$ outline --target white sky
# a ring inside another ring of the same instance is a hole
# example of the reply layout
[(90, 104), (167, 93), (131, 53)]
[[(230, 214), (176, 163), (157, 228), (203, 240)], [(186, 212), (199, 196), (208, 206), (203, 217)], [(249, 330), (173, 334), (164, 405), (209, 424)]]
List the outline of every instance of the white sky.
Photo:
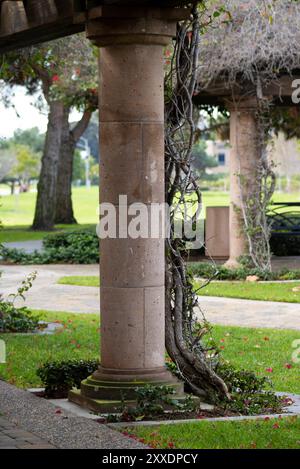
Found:
[[(5, 108), (0, 99), (0, 138), (8, 138), (12, 136), (15, 130), (19, 128), (24, 130), (25, 129), (34, 127), (38, 127), (41, 132), (45, 132), (47, 125), (47, 113), (45, 109), (42, 113), (34, 106), (35, 98), (34, 96), (27, 96), (23, 87), (16, 87), (14, 91), (15, 92), (15, 96), (12, 101), (16, 109), (12, 108)], [(79, 113), (75, 111), (71, 114), (70, 121), (76, 121), (79, 117)], [(16, 113), (17, 111), (20, 117)]]

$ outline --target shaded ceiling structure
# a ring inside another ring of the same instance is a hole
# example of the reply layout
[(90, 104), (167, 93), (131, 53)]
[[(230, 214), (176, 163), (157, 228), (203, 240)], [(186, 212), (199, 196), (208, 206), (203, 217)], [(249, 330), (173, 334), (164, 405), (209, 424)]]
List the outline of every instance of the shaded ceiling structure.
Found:
[(99, 18), (104, 14), (107, 8), (111, 9), (114, 7), (124, 7), (124, 13), (128, 11), (128, 7), (140, 8), (151, 7), (175, 7), (187, 4), (198, 3), (193, 1), (167, 0), (52, 0), (0, 0), (0, 7), (1, 11), (0, 22), (0, 51), (5, 52), (13, 49), (30, 46), (31, 45), (84, 31), (87, 21)]

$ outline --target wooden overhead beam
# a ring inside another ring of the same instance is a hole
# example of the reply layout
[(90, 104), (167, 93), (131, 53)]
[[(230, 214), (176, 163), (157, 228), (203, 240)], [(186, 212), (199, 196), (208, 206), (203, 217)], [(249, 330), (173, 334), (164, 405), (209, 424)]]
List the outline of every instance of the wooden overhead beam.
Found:
[(104, 9), (124, 6), (127, 11), (129, 6), (137, 5), (141, 8), (148, 6), (173, 7), (175, 16), (176, 16), (176, 7), (191, 3), (187, 0), (21, 0), (0, 0), (0, 53), (28, 46), (62, 37), (84, 31), (87, 20), (93, 20), (102, 16)]
[(84, 31), (86, 19), (85, 1), (77, 0), (26, 0), (20, 1), (4, 0), (0, 0), (0, 52), (3, 52), (28, 46)]
[[(199, 106), (203, 105), (220, 106), (226, 106), (227, 103), (233, 100), (233, 97), (237, 100), (252, 96), (256, 96), (257, 90), (253, 83), (246, 81), (238, 81), (229, 88), (225, 82), (225, 81), (220, 80), (215, 82), (205, 90), (199, 92), (193, 99), (194, 103)], [(284, 107), (297, 105), (292, 100), (292, 95), (295, 90), (293, 86), (294, 80), (300, 79), (300, 71), (296, 69), (292, 75), (282, 75), (272, 82), (262, 88), (262, 92), (263, 96), (272, 98), (274, 103), (277, 106), (284, 106)]]

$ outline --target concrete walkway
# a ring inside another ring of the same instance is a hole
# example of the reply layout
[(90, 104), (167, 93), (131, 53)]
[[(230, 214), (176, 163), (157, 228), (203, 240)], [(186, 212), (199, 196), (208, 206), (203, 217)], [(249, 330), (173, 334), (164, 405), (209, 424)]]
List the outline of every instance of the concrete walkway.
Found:
[(17, 388), (5, 382), (0, 380), (0, 448), (11, 447), (17, 449), (25, 446), (33, 449), (38, 448), (53, 447), (67, 449), (123, 449), (146, 448), (142, 444), (134, 440), (127, 438), (120, 433), (109, 428), (95, 421), (82, 417), (78, 417), (70, 412), (63, 411), (47, 400), (35, 396), (26, 391)]
[[(9, 294), (16, 290), (16, 286), (21, 283), (25, 276), (34, 270), (39, 273), (32, 289), (28, 292), (26, 303), (30, 308), (58, 311), (66, 311), (80, 313), (99, 313), (99, 288), (62, 285), (56, 283), (61, 276), (98, 275), (99, 265), (44, 265), (42, 266), (0, 266), (3, 274), (0, 280), (0, 293)], [(210, 322), (218, 324), (243, 326), (294, 329), (300, 330), (300, 304), (272, 302), (210, 297), (199, 297), (199, 303), (207, 318)]]
[(28, 240), (30, 241), (12, 242), (4, 242), (3, 245), (7, 248), (12, 249), (16, 249), (24, 251), (26, 253), (32, 253), (35, 251), (41, 252), (43, 249), (43, 241), (41, 240)]

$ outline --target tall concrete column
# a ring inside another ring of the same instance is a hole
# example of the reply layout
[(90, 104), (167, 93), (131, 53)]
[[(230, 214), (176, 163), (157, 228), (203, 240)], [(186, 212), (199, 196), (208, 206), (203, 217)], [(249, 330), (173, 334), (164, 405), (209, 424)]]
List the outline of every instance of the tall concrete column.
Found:
[(255, 98), (245, 100), (229, 105), (230, 115), (230, 214), (229, 231), (230, 257), (226, 264), (230, 267), (237, 267), (239, 257), (248, 253), (248, 249), (246, 237), (244, 230), (244, 222), (242, 214), (242, 201), (246, 199), (251, 195), (256, 184), (257, 169), (260, 161), (260, 150), (257, 117), (257, 102)]
[[(173, 9), (119, 8), (103, 8), (101, 19), (88, 23), (87, 35), (97, 46), (102, 47), (100, 53), (100, 145), (101, 149), (100, 182), (100, 202), (112, 204), (118, 216), (124, 209), (123, 204), (144, 203), (150, 213), (151, 204), (164, 203), (164, 71), (163, 48), (176, 33), (176, 16)], [(165, 304), (165, 268), (164, 239), (139, 238), (133, 239), (120, 231), (115, 239), (100, 239), (101, 305), (101, 365), (91, 378), (82, 383), (81, 394), (71, 393), (70, 398), (95, 410), (112, 408), (105, 400), (114, 400), (116, 405), (122, 396), (134, 400), (136, 386), (148, 383), (171, 384), (181, 390), (181, 386), (165, 368)], [(131, 220), (129, 216), (125, 228)]]

